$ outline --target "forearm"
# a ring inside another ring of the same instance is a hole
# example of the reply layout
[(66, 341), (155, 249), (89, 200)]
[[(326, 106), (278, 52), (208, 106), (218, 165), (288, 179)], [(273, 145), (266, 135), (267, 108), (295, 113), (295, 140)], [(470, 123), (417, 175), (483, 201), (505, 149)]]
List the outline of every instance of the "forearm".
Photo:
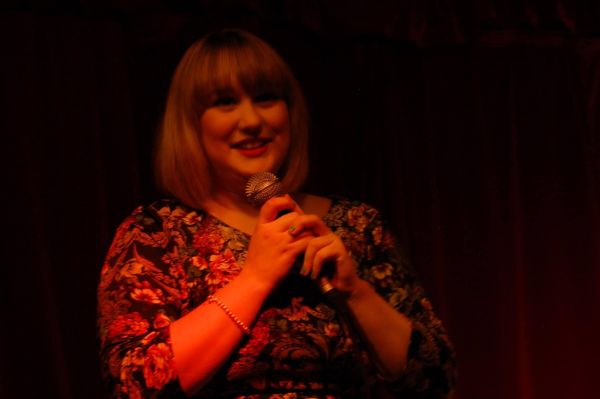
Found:
[[(191, 395), (207, 383), (231, 355), (243, 337), (243, 331), (217, 304), (205, 302), (183, 317), (172, 323), (170, 331), (174, 357), (175, 366), (180, 384), (187, 395)], [(258, 282), (251, 274), (242, 272), (233, 281), (214, 294), (247, 326), (251, 326), (255, 319), (264, 301), (270, 292), (271, 288)]]
[(394, 379), (400, 376), (406, 365), (408, 350), (412, 328), (410, 320), (404, 315), (396, 310), (388, 303), (364, 280), (359, 280), (357, 287), (349, 298), (347, 303), (358, 325), (362, 336), (382, 374), (387, 379)]

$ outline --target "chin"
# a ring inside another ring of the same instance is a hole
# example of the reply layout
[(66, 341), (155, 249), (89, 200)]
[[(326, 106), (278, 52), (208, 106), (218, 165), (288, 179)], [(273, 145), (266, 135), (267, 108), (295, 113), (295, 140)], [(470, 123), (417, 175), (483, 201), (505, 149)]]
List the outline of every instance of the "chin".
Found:
[(272, 162), (262, 164), (258, 164), (252, 167), (247, 169), (244, 171), (244, 175), (248, 176), (249, 177), (257, 173), (266, 172), (277, 173), (280, 169), (280, 168), (279, 164), (276, 164)]

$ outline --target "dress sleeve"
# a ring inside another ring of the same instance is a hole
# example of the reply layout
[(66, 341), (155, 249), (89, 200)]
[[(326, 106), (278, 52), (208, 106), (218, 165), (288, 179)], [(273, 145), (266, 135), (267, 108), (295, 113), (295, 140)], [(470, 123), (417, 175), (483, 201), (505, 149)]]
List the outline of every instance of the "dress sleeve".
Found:
[(98, 292), (98, 323), (103, 371), (113, 398), (127, 399), (150, 398), (175, 398), (184, 397), (176, 377), (173, 365), (173, 356), (169, 332), (169, 324), (181, 316), (187, 296), (184, 271), (178, 260), (176, 241), (163, 220), (139, 208), (121, 224), (117, 231), (102, 268)]
[(347, 218), (354, 231), (355, 237), (348, 240), (351, 252), (358, 261), (360, 277), (370, 282), (381, 296), (385, 298), (392, 306), (411, 320), (413, 329), (410, 342), (406, 369), (401, 378), (390, 384), (390, 388), (403, 398), (446, 398), (456, 383), (456, 369), (454, 348), (442, 323), (433, 310), (430, 302), (410, 265), (399, 250), (391, 233), (377, 210), (363, 204), (361, 206), (349, 208)]

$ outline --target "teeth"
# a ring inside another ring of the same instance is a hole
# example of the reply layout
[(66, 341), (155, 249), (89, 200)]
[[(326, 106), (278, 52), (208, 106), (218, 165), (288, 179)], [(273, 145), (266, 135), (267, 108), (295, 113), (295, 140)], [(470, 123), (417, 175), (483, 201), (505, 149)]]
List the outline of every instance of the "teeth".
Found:
[(252, 149), (260, 147), (264, 145), (266, 143), (261, 141), (260, 141), (258, 142), (247, 142), (236, 145), (236, 147), (238, 147), (244, 149)]

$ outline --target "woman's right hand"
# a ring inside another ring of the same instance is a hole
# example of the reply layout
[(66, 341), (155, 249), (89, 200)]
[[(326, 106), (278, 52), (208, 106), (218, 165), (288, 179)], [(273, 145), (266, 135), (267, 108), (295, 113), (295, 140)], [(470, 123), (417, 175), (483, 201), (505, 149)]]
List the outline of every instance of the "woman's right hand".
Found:
[[(308, 231), (295, 236), (288, 233), (294, 219), (303, 214), (302, 210), (288, 194), (270, 199), (261, 207), (256, 225), (249, 246), (246, 261), (242, 272), (250, 275), (260, 284), (264, 284), (267, 290), (273, 290), (290, 271), (297, 257), (305, 251), (309, 242), (314, 236)], [(281, 211), (289, 211), (285, 215), (278, 217)]]
[[(228, 311), (234, 314), (238, 321), (234, 319), (219, 306), (206, 302), (170, 324), (170, 331), (174, 357), (174, 362), (179, 382), (188, 396), (192, 395), (209, 382), (216, 372), (227, 360), (238, 346), (243, 335), (239, 323), (250, 327), (257, 316), (264, 301), (291, 269), (296, 257), (304, 251), (312, 238), (312, 233), (302, 233), (295, 237), (287, 232), (293, 220), (303, 212), (289, 195), (268, 200), (260, 210), (257, 223), (250, 241), (245, 263), (239, 275), (213, 294), (227, 306)], [(278, 218), (279, 213), (287, 209), (289, 213)]]

